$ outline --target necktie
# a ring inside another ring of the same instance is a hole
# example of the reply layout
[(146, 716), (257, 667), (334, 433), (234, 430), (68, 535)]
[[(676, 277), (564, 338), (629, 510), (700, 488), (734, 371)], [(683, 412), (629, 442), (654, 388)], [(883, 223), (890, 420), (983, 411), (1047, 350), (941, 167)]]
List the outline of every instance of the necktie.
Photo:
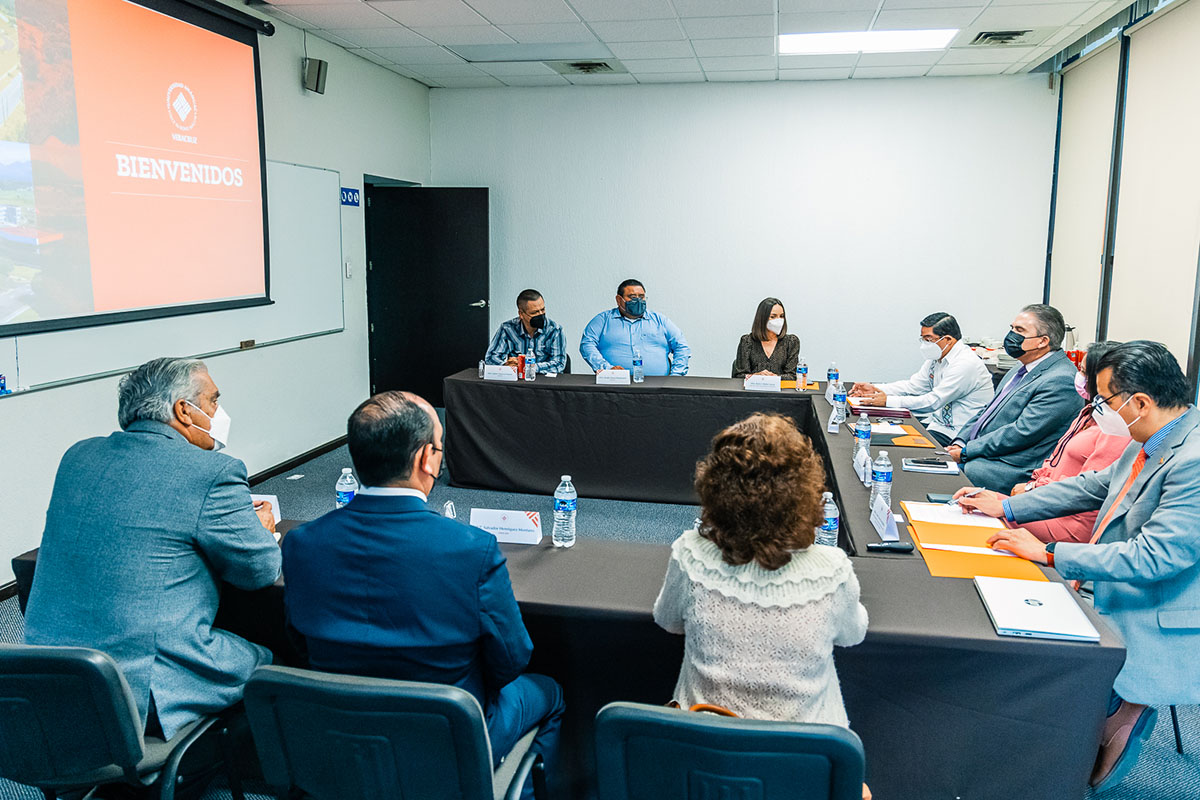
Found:
[(983, 426), (992, 416), (1006, 397), (1011, 393), (1027, 374), (1026, 366), (1022, 365), (1012, 380), (1007, 383), (1004, 388), (993, 400), (980, 416), (967, 437), (967, 441), (973, 440)]
[[(1131, 486), (1144, 467), (1146, 460), (1146, 451), (1142, 448), (1136, 456), (1127, 479), (1105, 516), (1095, 528), (1089, 544), (1095, 544), (1098, 540), (1116, 512)], [(1072, 581), (1072, 587), (1078, 592), (1081, 581)]]

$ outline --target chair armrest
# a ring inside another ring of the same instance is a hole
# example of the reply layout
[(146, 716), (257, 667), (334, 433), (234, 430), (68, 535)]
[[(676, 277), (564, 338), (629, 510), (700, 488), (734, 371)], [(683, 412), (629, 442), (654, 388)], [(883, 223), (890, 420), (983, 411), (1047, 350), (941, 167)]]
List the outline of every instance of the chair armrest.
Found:
[[(513, 776), (505, 793), (504, 800), (520, 800), (524, 785), (536, 765), (543, 765), (542, 754), (530, 748), (524, 755)], [(537, 790), (539, 781), (535, 781), (535, 800), (543, 800)]]

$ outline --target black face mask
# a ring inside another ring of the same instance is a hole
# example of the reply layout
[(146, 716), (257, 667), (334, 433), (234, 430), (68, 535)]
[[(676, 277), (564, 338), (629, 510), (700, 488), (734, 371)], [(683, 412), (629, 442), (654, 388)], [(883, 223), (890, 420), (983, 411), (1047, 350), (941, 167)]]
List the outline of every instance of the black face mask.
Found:
[(529, 321), (530, 327), (535, 330), (541, 330), (545, 328), (546, 322), (546, 315), (543, 313), (531, 317)]
[(1019, 358), (1026, 353), (1022, 346), (1026, 338), (1039, 338), (1037, 337), (1025, 337), (1014, 331), (1010, 331), (1004, 339), (1003, 346), (1006, 353), (1015, 359)]

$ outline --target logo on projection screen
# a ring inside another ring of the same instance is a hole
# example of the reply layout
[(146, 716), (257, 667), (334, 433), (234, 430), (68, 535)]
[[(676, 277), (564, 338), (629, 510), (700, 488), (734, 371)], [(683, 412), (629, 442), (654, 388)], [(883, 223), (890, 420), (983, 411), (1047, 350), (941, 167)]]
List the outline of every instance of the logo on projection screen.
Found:
[(167, 103), (168, 115), (173, 123), (179, 130), (188, 131), (194, 127), (197, 119), (196, 102), (195, 97), (190, 88), (183, 83), (175, 82), (170, 85), (167, 91)]

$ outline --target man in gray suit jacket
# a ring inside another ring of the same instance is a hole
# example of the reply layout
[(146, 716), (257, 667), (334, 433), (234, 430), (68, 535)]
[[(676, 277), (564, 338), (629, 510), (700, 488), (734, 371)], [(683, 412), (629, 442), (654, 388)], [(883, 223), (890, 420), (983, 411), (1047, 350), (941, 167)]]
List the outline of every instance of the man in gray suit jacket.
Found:
[(74, 444), (62, 458), (53, 490), (26, 615), (26, 640), (29, 644), (86, 646), (104, 651), (116, 660), (130, 685), (143, 722), (168, 739), (193, 720), (239, 701), (243, 685), (255, 668), (272, 660), (268, 650), (212, 626), (218, 603), (218, 580), (249, 590), (271, 585), (280, 573), (281, 555), (273, 536), (273, 516), (269, 506), (253, 507), (243, 461), (215, 452), (228, 438), (228, 415), (217, 405), (218, 391), (201, 361), (157, 358), (122, 379), (119, 390), (119, 432)]
[(1157, 713), (1151, 705), (1200, 704), (1200, 673), (1195, 664), (1200, 648), (1200, 411), (1191, 405), (1192, 390), (1173, 356), (1159, 343), (1136, 341), (1117, 346), (1101, 358), (1097, 372), (1098, 395), (1093, 413), (1101, 429), (1108, 433), (1128, 432), (1133, 442), (1113, 466), (1040, 487), (1002, 501), (992, 494), (962, 498), (961, 504), (998, 517), (1003, 515), (1015, 524), (1099, 509), (1091, 543), (1042, 542), (1023, 529), (1004, 530), (989, 542), (1027, 559), (1054, 567), (1064, 578), (1094, 582), (1095, 608), (1108, 616), (1126, 641), (1127, 659), (1114, 684), (1114, 698), (1091, 785), (1103, 788), (1117, 784), (1132, 766), (1142, 741), (1149, 737)]
[(1049, 454), (1081, 409), (1082, 401), (1075, 388), (1074, 380), (1077, 370), (1060, 348), (1066, 331), (1061, 313), (1047, 304), (1028, 305), (1015, 317), (1004, 343), (1006, 352), (1020, 362), (999, 386), (991, 402), (960, 429), (959, 435), (947, 449), (951, 458), (962, 463), (965, 474), (975, 485), (1007, 493), (1016, 483), (1026, 481)]

